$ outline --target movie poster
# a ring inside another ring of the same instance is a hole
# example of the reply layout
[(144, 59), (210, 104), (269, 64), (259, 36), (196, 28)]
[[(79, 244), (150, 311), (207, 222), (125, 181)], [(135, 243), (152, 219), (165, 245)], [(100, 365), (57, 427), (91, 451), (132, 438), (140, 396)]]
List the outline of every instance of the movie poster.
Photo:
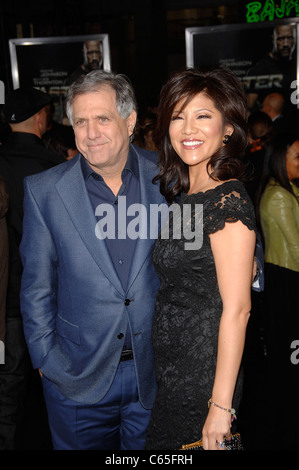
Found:
[(188, 67), (209, 66), (220, 66), (229, 68), (238, 76), (244, 85), (247, 94), (250, 110), (260, 106), (265, 96), (272, 92), (278, 92), (284, 95), (286, 106), (293, 107), (298, 107), (296, 90), (298, 75), (298, 48), (297, 43), (299, 35), (298, 30), (298, 18), (259, 24), (245, 24), (191, 28), (186, 28), (186, 55)]
[(109, 38), (107, 34), (94, 35), (63, 37), (39, 38), (31, 38), (13, 39), (9, 40), (11, 63), (12, 80), (14, 89), (24, 86), (31, 86), (41, 90), (50, 94), (55, 109), (54, 114), (54, 119), (58, 122), (62, 122), (66, 119), (64, 109), (64, 100), (67, 89), (74, 80), (82, 74), (85, 74), (92, 70), (97, 69), (110, 70), (110, 59)]

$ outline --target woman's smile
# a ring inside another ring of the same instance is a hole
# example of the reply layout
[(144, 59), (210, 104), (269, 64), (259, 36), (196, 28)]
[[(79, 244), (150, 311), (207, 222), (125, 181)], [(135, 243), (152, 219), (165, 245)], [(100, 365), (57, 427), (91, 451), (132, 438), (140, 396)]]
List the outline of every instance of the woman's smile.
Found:
[(230, 134), (233, 130), (224, 125), (221, 112), (216, 108), (214, 103), (205, 93), (200, 92), (185, 105), (184, 100), (180, 100), (175, 107), (169, 127), (169, 133), (172, 145), (179, 157), (188, 165), (194, 165), (208, 162), (212, 156), (223, 144), (223, 138), (226, 133)]

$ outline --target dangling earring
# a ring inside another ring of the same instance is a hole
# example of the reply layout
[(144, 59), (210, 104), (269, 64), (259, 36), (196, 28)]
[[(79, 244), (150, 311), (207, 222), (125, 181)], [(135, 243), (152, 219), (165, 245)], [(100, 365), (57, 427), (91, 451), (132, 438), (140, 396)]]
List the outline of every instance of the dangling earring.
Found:
[(225, 144), (227, 144), (229, 141), (231, 137), (230, 135), (224, 135), (223, 142)]

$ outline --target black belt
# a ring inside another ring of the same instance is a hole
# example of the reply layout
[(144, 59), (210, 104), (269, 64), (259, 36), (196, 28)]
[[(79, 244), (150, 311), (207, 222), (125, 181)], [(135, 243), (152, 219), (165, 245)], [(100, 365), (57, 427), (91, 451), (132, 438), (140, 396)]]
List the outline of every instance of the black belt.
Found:
[(123, 350), (121, 356), (120, 361), (125, 361), (132, 360), (133, 358), (133, 351), (131, 350)]

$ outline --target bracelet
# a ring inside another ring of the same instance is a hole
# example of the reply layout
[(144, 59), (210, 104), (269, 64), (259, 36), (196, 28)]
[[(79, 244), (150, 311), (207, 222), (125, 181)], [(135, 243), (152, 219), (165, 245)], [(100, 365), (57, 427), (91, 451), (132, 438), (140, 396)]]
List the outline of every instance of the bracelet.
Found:
[(208, 402), (208, 407), (209, 409), (211, 404), (212, 405), (221, 409), (225, 411), (230, 413), (232, 416), (232, 422), (235, 419), (237, 419), (236, 414), (236, 412), (234, 408), (228, 409), (230, 408), (225, 408), (219, 405), (212, 401), (211, 397)]

